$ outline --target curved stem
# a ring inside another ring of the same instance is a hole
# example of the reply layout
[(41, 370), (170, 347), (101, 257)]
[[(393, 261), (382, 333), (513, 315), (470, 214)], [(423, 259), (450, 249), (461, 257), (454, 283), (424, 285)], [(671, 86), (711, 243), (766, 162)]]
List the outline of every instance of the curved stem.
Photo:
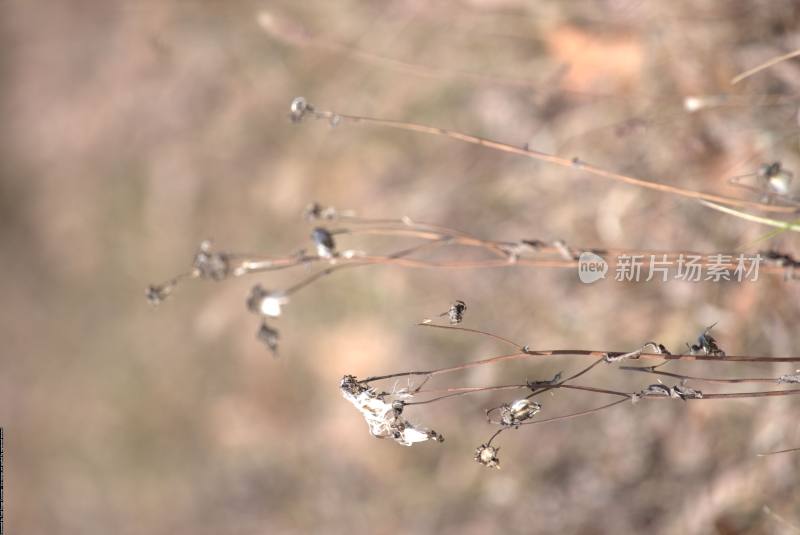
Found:
[(689, 198), (698, 199), (732, 206), (756, 208), (768, 212), (795, 213), (797, 208), (790, 206), (781, 206), (762, 203), (702, 192), (650, 181), (610, 171), (588, 164), (576, 159), (569, 159), (542, 152), (516, 146), (456, 131), (416, 123), (370, 117), (345, 114), (322, 110), (314, 110), (312, 115), (321, 118), (344, 120), (356, 123), (369, 123), (397, 129), (442, 136), (468, 143), (482, 146), (495, 150), (519, 155), (564, 167), (580, 170), (587, 173), (644, 188)]
[(734, 85), (747, 78), (765, 69), (783, 61), (799, 56), (800, 56), (800, 49), (772, 58), (765, 62), (738, 75), (731, 80), (731, 84)]

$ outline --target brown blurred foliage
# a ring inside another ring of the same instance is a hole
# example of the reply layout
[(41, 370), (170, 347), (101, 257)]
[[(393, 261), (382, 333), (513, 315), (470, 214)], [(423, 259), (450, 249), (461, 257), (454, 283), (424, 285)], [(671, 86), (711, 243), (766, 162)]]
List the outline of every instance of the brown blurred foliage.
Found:
[[(338, 378), (452, 364), (501, 352), (490, 340), (413, 327), (458, 297), (470, 304), (466, 322), (542, 348), (573, 347), (630, 350), (653, 338), (678, 348), (716, 320), (715, 334), (730, 354), (798, 355), (798, 286), (773, 277), (749, 284), (657, 283), (580, 285), (573, 272), (522, 269), (446, 272), (380, 267), (336, 274), (300, 293), (280, 320), (282, 357), (275, 361), (254, 338), (255, 326), (243, 303), (252, 279), (185, 286), (158, 310), (147, 306), (143, 288), (187, 267), (200, 239), (211, 238), (222, 248), (282, 254), (308, 242), (300, 211), (313, 199), (377, 218), (407, 215), (498, 239), (538, 238), (609, 247), (726, 251), (761, 237), (767, 229), (673, 198), (448, 140), (364, 126), (288, 122), (288, 103), (299, 94), (326, 109), (437, 125), (582, 159), (617, 171), (696, 189), (741, 195), (726, 180), (776, 158), (797, 171), (800, 61), (786, 61), (732, 88), (731, 77), (775, 55), (800, 47), (800, 6), (793, 0), (582, 0), (345, 1), (187, 0), (1, 0), (0, 9), (1, 106), (3, 122), (0, 174), (2, 337), (0, 368), (0, 420), (6, 432), (6, 525), (10, 533), (476, 533), (780, 533), (791, 529), (763, 511), (763, 507), (800, 526), (799, 454), (756, 457), (759, 452), (800, 445), (796, 399), (623, 406), (591, 417), (508, 432), (502, 438), (503, 471), (489, 471), (471, 460), (473, 449), (491, 433), (482, 411), (498, 394), (432, 405), (423, 418), (448, 441), (405, 448), (369, 437), (364, 421), (338, 394)], [(578, 364), (565, 360), (504, 366), (459, 377), (465, 385), (547, 377)], [(692, 114), (683, 109), (684, 96), (733, 94), (731, 103)], [(550, 414), (585, 406), (592, 399), (562, 392), (542, 399)], [(256, 278), (271, 287), (289, 284), (299, 275), (280, 273)], [(768, 244), (796, 254), (796, 239), (787, 232)], [(780, 105), (764, 105), (764, 94), (789, 96)]]

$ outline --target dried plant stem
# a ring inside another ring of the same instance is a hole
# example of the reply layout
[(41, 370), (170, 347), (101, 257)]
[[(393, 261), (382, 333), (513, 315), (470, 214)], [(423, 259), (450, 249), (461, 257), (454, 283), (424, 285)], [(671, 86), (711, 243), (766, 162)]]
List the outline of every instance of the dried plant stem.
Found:
[[(390, 374), (368, 377), (358, 382), (365, 383), (394, 378), (412, 376), (433, 376), (465, 370), (470, 368), (512, 360), (517, 360), (535, 357), (580, 356), (603, 359), (616, 357), (629, 354), (622, 352), (566, 349), (561, 350), (529, 350), (522, 352), (496, 356), (489, 358), (431, 370), (399, 372)], [(704, 361), (726, 364), (740, 362), (763, 363), (789, 363), (800, 362), (800, 357), (787, 357), (721, 356), (684, 354), (641, 353), (635, 359), (661, 360)]]
[(700, 382), (722, 384), (755, 383), (781, 383), (780, 378), (714, 378), (693, 376), (657, 370), (652, 367), (643, 367), (619, 366), (620, 370), (639, 372), (656, 375), (676, 378), (682, 380), (688, 380)]
[(621, 399), (601, 406), (588, 409), (565, 415), (543, 419), (530, 421), (531, 422), (524, 422), (520, 425), (527, 425), (547, 423), (557, 421), (561, 421), (587, 415), (599, 412), (610, 408), (628, 401), (628, 397), (626, 395), (626, 399)]
[(568, 168), (577, 169), (598, 176), (661, 192), (689, 198), (710, 201), (725, 205), (754, 208), (769, 212), (794, 213), (797, 209), (791, 206), (781, 206), (717, 195), (654, 182), (609, 171), (574, 159), (569, 159), (480, 137), (451, 130), (409, 122), (337, 113), (332, 111), (315, 110), (312, 112), (316, 117), (339, 121), (348, 121), (354, 123), (366, 123), (410, 131), (442, 136), (464, 142), (482, 146), (495, 150), (519, 155)]
[[(358, 48), (340, 43), (312, 33), (294, 21), (290, 21), (271, 12), (262, 11), (258, 18), (261, 28), (273, 38), (290, 45), (303, 48), (312, 48), (335, 54), (340, 54), (354, 60), (418, 77), (441, 80), (460, 79), (479, 84), (522, 88), (542, 92), (541, 87), (553, 84), (551, 79), (537, 81), (529, 79), (497, 74), (487, 74), (459, 69), (429, 66), (380, 55)], [(617, 95), (585, 93), (572, 90), (559, 89), (559, 92), (587, 98), (623, 98)], [(563, 72), (564, 68), (556, 70), (556, 75), (560, 76)]]
[(794, 447), (796, 448), (791, 448), (787, 449), (764, 453), (757, 454), (757, 456), (761, 457), (779, 454), (786, 453), (796, 452), (800, 451), (800, 447)]
[(431, 328), (452, 330), (477, 334), (491, 338), (512, 346), (518, 351), (523, 352), (525, 347), (509, 339), (496, 334), (478, 329), (454, 325), (440, 325), (427, 322), (422, 322), (417, 324), (418, 326)]
[(789, 59), (800, 56), (800, 49), (788, 53), (774, 57), (763, 63), (755, 67), (741, 73), (731, 80), (731, 84), (734, 85), (751, 76), (774, 65)]
[[(438, 225), (413, 222), (409, 219), (372, 219), (338, 215), (327, 220), (346, 221), (353, 226), (329, 230), (331, 235), (371, 235), (414, 239), (420, 242), (384, 255), (371, 254), (361, 251), (346, 250), (332, 259), (301, 251), (283, 256), (272, 256), (256, 253), (210, 253), (219, 255), (228, 266), (223, 277), (237, 277), (323, 263), (325, 267), (301, 280), (283, 293), (289, 295), (332, 273), (344, 269), (370, 265), (389, 265), (412, 269), (487, 269), (520, 266), (539, 268), (577, 269), (581, 252), (588, 252), (605, 257), (611, 269), (617, 268), (620, 258), (638, 259), (655, 258), (662, 265), (677, 265), (689, 258), (699, 270), (710, 266), (731, 272), (741, 267), (735, 260), (741, 253), (720, 253), (716, 255), (705, 255), (692, 251), (671, 251), (633, 250), (591, 247), (572, 248), (559, 240), (551, 242), (535, 239), (508, 241), (484, 239), (462, 231)], [(148, 290), (156, 303), (168, 297), (180, 282), (195, 279), (207, 278), (199, 268), (194, 268)], [(457, 247), (464, 247), (487, 253), (491, 258), (428, 260), (419, 256), (422, 252), (436, 250), (450, 250)], [(758, 268), (759, 273), (782, 274), (787, 280), (795, 263), (788, 254), (786, 262), (767, 258)]]
[(718, 211), (737, 217), (741, 219), (766, 225), (778, 228), (785, 231), (800, 232), (800, 221), (787, 222), (759, 216), (736, 210), (726, 206), (722, 206), (715, 203), (702, 200), (701, 204)]
[[(325, 276), (342, 269), (371, 265), (392, 265), (406, 268), (421, 269), (473, 269), (506, 268), (517, 266), (544, 268), (574, 269), (578, 267), (578, 260), (507, 257), (493, 259), (446, 261), (432, 261), (405, 257), (423, 248), (415, 247), (385, 256), (368, 256), (364, 255), (337, 259), (336, 264), (311, 275), (290, 288), (287, 293), (294, 293), (313, 282)], [(279, 270), (325, 260), (315, 256), (291, 256), (262, 261), (247, 261), (234, 271), (234, 276)], [(787, 267), (779, 265), (764, 265), (759, 268), (761, 273), (785, 275)], [(714, 263), (718, 268), (732, 270), (738, 266), (734, 263)], [(666, 253), (668, 262), (673, 261), (680, 253)], [(639, 251), (628, 251), (620, 254), (646, 256)], [(697, 265), (706, 267), (713, 264), (706, 259)], [(438, 245), (447, 245), (445, 239)], [(616, 264), (609, 258), (611, 267)]]
[[(442, 393), (439, 396), (421, 401), (414, 401), (405, 403), (408, 406), (427, 404), (449, 398), (477, 393), (508, 390), (530, 388), (529, 384), (519, 384), (476, 387), (456, 387), (441, 389), (421, 390), (415, 393), (419, 395)], [(573, 385), (565, 384), (566, 380), (564, 382), (552, 385), (550, 388), (567, 389), (619, 396), (629, 399), (632, 395), (624, 392), (588, 386)]]
[[(435, 269), (464, 269), (505, 268), (517, 266), (545, 268), (578, 268), (578, 260), (519, 258), (512, 261), (505, 259), (462, 260), (454, 261), (434, 261), (406, 258), (395, 253), (387, 256), (359, 256), (348, 259), (339, 259), (335, 265), (325, 269), (326, 274), (347, 267), (354, 267), (360, 265), (391, 265), (408, 268)], [(266, 266), (253, 266), (247, 270), (247, 274), (269, 271), (302, 265), (312, 262), (321, 261), (318, 257), (291, 258), (280, 266), (273, 264)], [(777, 265), (765, 265), (760, 268), (761, 272), (772, 274), (785, 274), (785, 267)], [(734, 269), (738, 266), (733, 263), (719, 263), (714, 265), (722, 269)], [(713, 264), (706, 261), (697, 265), (706, 267)], [(616, 265), (611, 261), (610, 266)]]
[[(518, 384), (472, 387), (454, 387), (442, 389), (418, 390), (415, 395), (442, 394), (434, 398), (413, 402), (407, 402), (406, 405), (422, 405), (453, 397), (479, 393), (527, 388), (531, 386), (527, 384)], [(708, 399), (728, 399), (770, 397), (776, 397), (800, 394), (800, 389), (727, 393), (711, 393), (705, 394), (700, 398), (688, 398), (684, 401), (692, 401)], [(584, 391), (599, 394), (613, 395), (630, 399), (636, 394), (589, 386), (565, 384), (567, 380), (561, 383), (551, 385), (549, 389), (563, 389)], [(650, 396), (639, 398), (643, 400), (669, 400), (675, 398)]]
[(480, 239), (469, 235), (465, 233), (440, 231), (425, 231), (413, 229), (399, 228), (390, 228), (370, 227), (364, 228), (347, 229), (336, 231), (336, 233), (353, 235), (360, 234), (368, 234), (398, 236), (407, 236), (422, 239), (446, 242), (448, 244), (455, 244), (472, 247), (483, 248), (501, 257), (508, 258), (508, 251), (502, 247), (510, 247), (512, 244)]
[(285, 291), (285, 295), (291, 295), (319, 279), (332, 273), (344, 269), (377, 264), (394, 265), (400, 265), (406, 267), (434, 267), (430, 265), (424, 265), (423, 261), (408, 260), (403, 258), (404, 257), (417, 252), (422, 249), (440, 244), (442, 242), (427, 242), (419, 245), (398, 251), (388, 256), (382, 257), (370, 257), (362, 256), (346, 263), (337, 263), (313, 274), (292, 286)]
[[(705, 393), (701, 399), (732, 399), (749, 398), (772, 397), (777, 397), (800, 394), (800, 389), (791, 389), (789, 390), (767, 391), (735, 393), (726, 393), (706, 394)], [(688, 401), (696, 401), (692, 399)]]
[[(519, 246), (519, 242), (503, 241), (482, 239), (458, 230), (441, 227), (437, 230), (422, 230), (405, 227), (400, 228), (375, 226), (366, 228), (338, 229), (332, 233), (337, 234), (348, 234), (352, 235), (361, 234), (390, 235), (406, 236), (421, 239), (446, 241), (448, 245), (455, 244), (478, 248), (484, 248), (507, 259), (510, 257), (510, 249)], [(666, 251), (643, 249), (634, 250), (614, 248), (578, 247), (573, 251), (588, 252), (600, 255), (617, 256), (628, 255), (665, 257), (668, 261), (675, 261), (681, 256), (703, 256), (702, 252), (685, 250), (677, 251)], [(563, 256), (566, 245), (560, 247), (538, 240), (528, 240), (536, 244), (535, 249), (538, 254), (558, 254)], [(721, 253), (725, 256), (734, 256), (739, 253)], [(371, 220), (363, 219), (362, 225)]]

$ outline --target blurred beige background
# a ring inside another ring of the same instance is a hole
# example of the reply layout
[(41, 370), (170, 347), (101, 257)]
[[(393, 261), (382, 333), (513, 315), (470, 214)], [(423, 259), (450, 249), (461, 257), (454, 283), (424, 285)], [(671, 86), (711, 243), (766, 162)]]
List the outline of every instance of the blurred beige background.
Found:
[[(787, 533), (800, 524), (799, 454), (756, 458), (756, 453), (800, 445), (796, 399), (620, 406), (599, 415), (505, 433), (500, 441), (503, 470), (491, 471), (472, 461), (473, 450), (492, 433), (482, 410), (505, 397), (484, 395), (443, 402), (409, 415), (446, 435), (445, 443), (405, 447), (371, 438), (362, 418), (337, 392), (340, 377), (444, 366), (505, 351), (486, 339), (413, 327), (460, 297), (469, 304), (466, 323), (542, 348), (633, 349), (652, 338), (677, 349), (714, 321), (717, 339), (730, 354), (798, 356), (798, 285), (772, 277), (745, 284), (578, 283), (574, 271), (515, 268), (492, 271), (415, 271), (380, 266), (333, 275), (299, 293), (276, 324), (282, 335), (282, 357), (276, 361), (253, 337), (257, 323), (243, 305), (249, 286), (286, 287), (304, 271), (185, 286), (160, 308), (148, 307), (142, 289), (186, 269), (202, 238), (230, 250), (285, 254), (310, 245), (301, 209), (313, 199), (370, 217), (414, 217), (497, 239), (538, 238), (585, 246), (726, 251), (757, 239), (769, 230), (681, 200), (449, 140), (366, 126), (289, 123), (288, 104), (301, 94), (322, 108), (451, 128), (588, 161), (606, 168), (690, 188), (741, 196), (726, 180), (776, 158), (797, 171), (799, 62), (785, 62), (733, 88), (730, 77), (772, 56), (800, 47), (800, 6), (792, 0), (726, 1), (549, 0), (368, 1), (148, 0), (1, 1), (0, 8), (3, 137), (0, 173), (2, 344), (0, 363), (0, 418), (6, 434), (6, 527), (10, 533), (209, 533)], [(544, 377), (580, 364), (567, 360), (510, 365), (458, 376), (456, 384), (487, 384)], [(690, 115), (682, 107), (684, 96), (733, 94), (727, 104)], [(551, 415), (596, 404), (593, 398), (560, 394), (543, 399)], [(602, 369), (590, 381), (632, 390), (647, 380)], [(798, 254), (795, 236), (784, 234), (765, 244)], [(736, 370), (687, 365), (673, 368), (719, 375)], [(740, 370), (778, 376), (792, 367)]]

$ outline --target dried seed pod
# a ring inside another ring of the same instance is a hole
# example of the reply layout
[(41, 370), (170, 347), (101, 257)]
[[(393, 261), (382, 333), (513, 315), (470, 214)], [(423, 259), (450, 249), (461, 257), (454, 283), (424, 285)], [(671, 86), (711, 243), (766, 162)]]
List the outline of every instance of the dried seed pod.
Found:
[(766, 185), (769, 190), (780, 195), (784, 195), (788, 193), (790, 185), (793, 179), (793, 173), (783, 168), (781, 162), (775, 161), (776, 162), (762, 164), (758, 172), (758, 176), (766, 181)]
[(644, 388), (639, 394), (640, 397), (671, 397), (672, 393), (670, 388), (662, 384), (651, 384)]
[(553, 378), (549, 380), (527, 381), (527, 387), (533, 391), (550, 386), (558, 384), (561, 380), (563, 373), (560, 371), (555, 374)]
[(447, 315), (449, 319), (450, 325), (460, 324), (463, 320), (463, 315), (467, 308), (465, 302), (461, 300), (456, 300), (450, 307), (447, 312), (441, 313), (439, 317)]
[(800, 372), (795, 374), (785, 374), (781, 376), (777, 381), (779, 383), (789, 384), (790, 383), (800, 383)]
[(703, 331), (699, 336), (696, 344), (689, 346), (691, 354), (697, 354), (699, 353), (711, 356), (725, 357), (726, 354), (718, 345), (715, 338), (711, 336), (710, 331), (716, 324), (716, 322)]
[(701, 391), (688, 387), (680, 385), (676, 385), (670, 389), (670, 393), (671, 397), (678, 398), (683, 400), (692, 399), (702, 399), (703, 395)]
[(338, 218), (342, 215), (352, 215), (352, 212), (345, 210), (341, 215), (336, 207), (332, 206), (323, 206), (317, 202), (313, 202), (306, 206), (303, 212), (303, 218), (309, 221), (324, 220), (334, 220)]
[(303, 218), (308, 221), (312, 221), (321, 219), (324, 211), (326, 210), (322, 205), (317, 202), (313, 202), (306, 206), (303, 212)]
[(290, 107), (290, 118), (293, 123), (300, 123), (306, 114), (314, 111), (313, 106), (303, 97), (297, 97), (292, 100)]
[(279, 331), (267, 325), (267, 322), (262, 322), (257, 332), (257, 338), (263, 342), (270, 350), (273, 354), (273, 356), (278, 356), (277, 349), (278, 351)]
[(312, 231), (311, 238), (314, 242), (316, 246), (318, 257), (329, 259), (335, 257), (337, 254), (335, 250), (336, 246), (332, 234), (326, 228), (318, 227)]
[(167, 285), (151, 285), (146, 288), (145, 293), (147, 299), (149, 303), (155, 306), (159, 305), (162, 302), (168, 297), (171, 290), (171, 286)]
[(198, 276), (202, 278), (207, 278), (218, 281), (226, 278), (230, 271), (229, 259), (227, 254), (219, 252), (213, 252), (211, 249), (211, 242), (207, 240), (200, 243), (200, 251), (195, 255), (193, 266)]
[(416, 443), (432, 440), (438, 442), (443, 442), (444, 438), (438, 433), (432, 430), (418, 427), (402, 418), (402, 407), (395, 402), (390, 403), (385, 400), (387, 393), (377, 393), (375, 389), (358, 382), (353, 375), (345, 375), (341, 380), (340, 389), (344, 397), (354, 405), (362, 415), (367, 423), (371, 434), (378, 438), (391, 438), (402, 445), (410, 446)]
[(474, 460), (483, 465), (490, 468), (500, 468), (500, 461), (498, 457), (499, 448), (493, 447), (487, 444), (482, 444), (475, 450)]
[(289, 297), (280, 292), (271, 292), (264, 289), (260, 284), (256, 284), (252, 289), (246, 301), (247, 308), (253, 312), (265, 316), (276, 317), (281, 315), (281, 307), (289, 302)]
[(524, 398), (515, 401), (510, 404), (503, 404), (500, 409), (500, 424), (513, 427), (519, 426), (523, 422), (531, 418), (541, 410), (541, 404)]

